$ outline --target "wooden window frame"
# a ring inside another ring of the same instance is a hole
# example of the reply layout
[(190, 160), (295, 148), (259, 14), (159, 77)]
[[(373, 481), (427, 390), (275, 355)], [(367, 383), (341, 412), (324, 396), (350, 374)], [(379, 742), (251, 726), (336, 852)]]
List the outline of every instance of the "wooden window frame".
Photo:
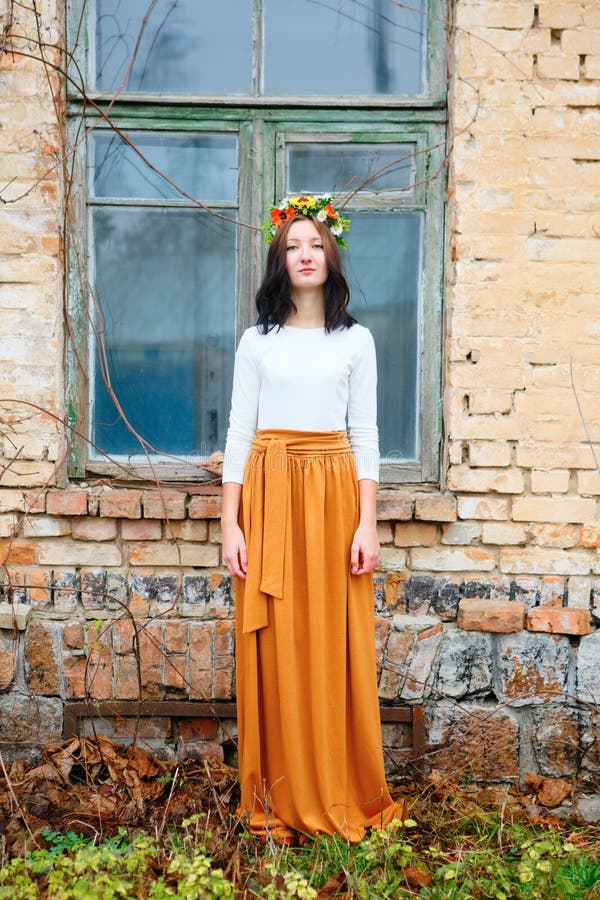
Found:
[[(237, 131), (240, 139), (239, 216), (242, 222), (259, 223), (281, 185), (273, 183), (276, 176), (277, 135), (316, 134), (334, 139), (347, 134), (351, 140), (373, 140), (373, 134), (389, 136), (390, 141), (416, 140), (420, 151), (417, 157), (417, 185), (414, 205), (399, 202), (397, 208), (425, 210), (422, 280), (422, 349), (420, 370), (419, 463), (382, 464), (380, 474), (382, 486), (432, 486), (439, 482), (442, 426), (441, 379), (442, 342), (443, 238), (447, 104), (445, 65), (438, 65), (445, 53), (444, 0), (430, 0), (427, 58), (426, 95), (383, 97), (211, 97), (187, 95), (120, 94), (110, 109), (110, 117), (120, 129), (168, 131)], [(66, 394), (68, 422), (72, 429), (69, 459), (69, 475), (74, 478), (113, 476), (126, 480), (201, 481), (210, 477), (195, 461), (178, 463), (168, 458), (154, 458), (150, 464), (115, 456), (115, 461), (89, 458), (87, 444), (90, 427), (87, 377), (89, 355), (88, 334), (89, 287), (80, 278), (82, 255), (87, 267), (90, 257), (85, 142), (80, 140), (82, 128), (108, 127), (100, 112), (84, 103), (67, 82), (67, 125), (71, 146), (76, 146), (73, 165), (73, 188), (70, 198), (72, 221), (79, 223), (77, 241), (67, 234), (69, 328), (67, 336)], [(253, 320), (253, 298), (261, 276), (266, 251), (260, 232), (241, 227), (238, 231), (237, 307), (237, 339)], [(92, 0), (67, 0), (68, 47), (87, 14), (93, 16)], [(113, 94), (87, 92), (101, 111), (114, 101)], [(81, 72), (86, 72), (86, 42), (80, 42), (73, 56)], [(255, 12), (261, 0), (254, 0)], [(194, 204), (176, 202), (188, 208)]]

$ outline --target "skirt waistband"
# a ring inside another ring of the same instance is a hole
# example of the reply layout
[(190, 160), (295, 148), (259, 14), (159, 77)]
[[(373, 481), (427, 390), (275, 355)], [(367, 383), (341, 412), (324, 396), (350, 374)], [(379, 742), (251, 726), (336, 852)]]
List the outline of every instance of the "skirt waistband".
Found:
[(350, 447), (346, 431), (342, 430), (318, 431), (289, 430), (284, 429), (258, 429), (253, 444), (253, 449), (271, 452), (275, 449), (290, 455), (309, 454), (325, 452), (330, 453), (349, 451)]

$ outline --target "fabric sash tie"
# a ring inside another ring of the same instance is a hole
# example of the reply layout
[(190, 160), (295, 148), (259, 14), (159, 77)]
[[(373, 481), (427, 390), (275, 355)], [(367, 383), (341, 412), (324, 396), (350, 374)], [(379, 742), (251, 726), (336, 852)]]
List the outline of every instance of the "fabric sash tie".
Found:
[[(279, 599), (283, 598), (284, 565), (288, 511), (288, 457), (293, 456), (332, 455), (351, 452), (346, 432), (341, 430), (319, 432), (287, 430), (262, 430), (257, 431), (251, 450), (258, 452), (264, 477), (264, 500), (262, 512), (262, 553), (260, 577), (258, 584), (248, 574), (244, 596), (243, 632), (247, 633), (265, 627), (268, 623), (268, 596)], [(244, 523), (247, 541), (250, 520), (253, 528), (257, 528), (256, 511), (247, 509), (248, 502), (252, 508), (252, 495), (247, 496), (244, 491)], [(245, 487), (249, 476), (248, 467), (259, 464), (253, 454), (248, 461), (244, 482)]]

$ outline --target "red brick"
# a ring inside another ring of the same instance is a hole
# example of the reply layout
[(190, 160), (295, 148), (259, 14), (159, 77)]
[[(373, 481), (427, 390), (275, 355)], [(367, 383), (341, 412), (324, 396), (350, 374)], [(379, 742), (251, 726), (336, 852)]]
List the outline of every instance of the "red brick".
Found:
[(525, 617), (525, 604), (521, 602), (515, 602), (474, 598), (464, 598), (459, 601), (457, 625), (464, 630), (509, 633), (523, 630)]
[(52, 575), (51, 571), (34, 568), (29, 573), (26, 579), (29, 601), (37, 606), (43, 606), (51, 602), (51, 587)]
[(215, 651), (216, 655), (221, 656), (232, 655), (234, 651), (235, 622), (222, 620), (215, 623)]
[(589, 610), (573, 608), (534, 607), (527, 612), (527, 629), (531, 631), (558, 634), (584, 635), (590, 633), (591, 629), (590, 625), (591, 617)]
[(84, 621), (83, 619), (75, 619), (65, 624), (63, 635), (63, 641), (66, 646), (72, 649), (84, 649), (85, 644)]
[[(133, 653), (134, 648), (134, 637), (135, 631), (134, 624), (130, 618), (113, 621), (112, 626), (111, 625), (113, 650), (116, 655), (125, 655)], [(141, 627), (144, 623), (138, 623)]]
[(140, 541), (148, 541), (161, 540), (162, 536), (162, 524), (160, 521), (130, 520), (123, 520), (121, 527), (123, 540)]
[(190, 628), (190, 698), (195, 699), (210, 699), (212, 695), (212, 680), (213, 662), (212, 639), (212, 626), (208, 624), (192, 624)]
[(165, 666), (164, 683), (165, 687), (172, 688), (181, 691), (186, 691), (188, 686), (186, 676), (186, 655), (174, 654), (165, 657)]
[(185, 741), (213, 740), (217, 738), (219, 729), (219, 723), (217, 719), (205, 718), (198, 718), (194, 719), (183, 719), (179, 721), (178, 728), (180, 737)]
[(455, 496), (446, 496), (438, 494), (427, 495), (427, 494), (417, 495), (415, 502), (415, 518), (421, 520), (447, 522), (451, 522), (457, 520), (457, 505)]
[(75, 520), (71, 523), (71, 532), (73, 539), (88, 541), (102, 541), (113, 540), (117, 535), (116, 520), (107, 518), (103, 519), (88, 517)]
[(390, 619), (377, 616), (375, 618), (375, 633), (376, 655), (377, 673), (379, 677), (383, 660), (383, 656), (390, 627)]
[(385, 492), (380, 490), (377, 495), (377, 520), (397, 520), (406, 521), (412, 519), (412, 498), (408, 495), (400, 492), (392, 491)]
[(186, 494), (180, 492), (167, 490), (161, 491), (144, 491), (143, 496), (143, 510), (144, 518), (151, 519), (181, 519), (185, 518), (185, 508)]
[[(114, 663), (114, 695), (115, 699), (128, 700), (135, 700), (140, 699), (140, 689), (137, 660), (135, 656), (132, 655), (115, 658)], [(144, 684), (142, 679), (142, 693), (144, 689)]]
[(437, 538), (437, 526), (433, 524), (417, 522), (408, 522), (396, 524), (394, 538), (394, 545), (402, 547), (425, 546), (429, 546), (436, 542)]
[(26, 542), (6, 540), (8, 541), (0, 541), (0, 565), (4, 565), (8, 564), (15, 565), (32, 565), (35, 561), (35, 544)]
[(189, 518), (194, 519), (215, 519), (221, 517), (222, 499), (221, 495), (209, 495), (207, 496), (194, 496), (191, 500), (188, 511)]
[(600, 548), (600, 526), (589, 525), (585, 525), (581, 527), (580, 538), (580, 543), (583, 547), (592, 548)]
[(24, 504), (26, 512), (31, 513), (44, 513), (46, 510), (46, 492), (42, 490), (34, 490), (26, 493), (24, 497)]
[(165, 620), (165, 648), (168, 653), (181, 654), (186, 654), (188, 644), (187, 635), (187, 629), (188, 625), (187, 621), (173, 620)]
[(215, 690), (214, 694), (215, 698), (226, 700), (231, 699), (233, 695), (234, 667), (233, 657), (220, 657), (215, 660)]
[(111, 518), (119, 518), (134, 519), (141, 518), (141, 502), (142, 492), (139, 490), (132, 490), (124, 489), (104, 492), (100, 497), (99, 506), (101, 516)]
[(158, 699), (162, 694), (163, 676), (162, 678), (163, 662), (162, 631), (161, 622), (151, 622), (139, 631), (139, 653), (143, 687), (145, 696)]
[(83, 699), (86, 695), (86, 686), (85, 688), (87, 660), (84, 656), (77, 656), (65, 655), (63, 658), (63, 667), (65, 682), (66, 695), (67, 699)]
[(88, 497), (87, 492), (81, 491), (49, 491), (46, 497), (46, 510), (49, 514), (74, 516), (81, 515), (87, 515), (88, 510), (87, 503)]
[(102, 646), (98, 648), (90, 648), (88, 657), (87, 683), (90, 696), (95, 699), (110, 699), (113, 695), (112, 684), (111, 657), (110, 648)]

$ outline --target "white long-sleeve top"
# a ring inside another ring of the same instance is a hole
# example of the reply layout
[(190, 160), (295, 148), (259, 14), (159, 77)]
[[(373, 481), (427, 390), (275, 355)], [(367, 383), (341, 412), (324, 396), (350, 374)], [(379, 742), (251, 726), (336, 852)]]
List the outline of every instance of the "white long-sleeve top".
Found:
[(375, 345), (370, 330), (355, 323), (351, 328), (339, 328), (329, 333), (323, 328), (276, 327), (264, 335), (254, 326), (244, 332), (236, 352), (230, 417), (225, 449), (222, 481), (242, 483), (246, 461), (257, 429), (288, 429), (314, 431), (346, 430), (354, 456), (358, 480), (367, 478), (379, 481), (379, 463), (376, 392), (377, 378)]

